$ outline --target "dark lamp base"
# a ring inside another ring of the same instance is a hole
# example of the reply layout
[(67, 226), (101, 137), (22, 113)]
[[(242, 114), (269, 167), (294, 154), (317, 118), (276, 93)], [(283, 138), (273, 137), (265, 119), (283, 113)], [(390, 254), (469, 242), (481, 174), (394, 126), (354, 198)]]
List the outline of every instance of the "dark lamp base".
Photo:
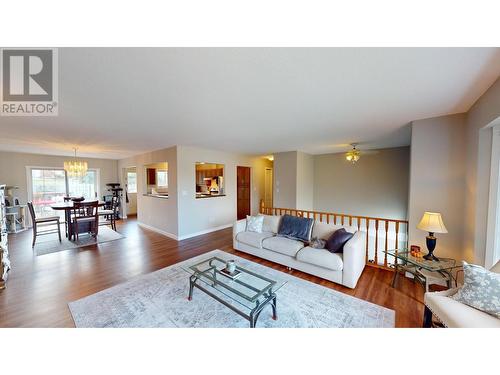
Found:
[(434, 233), (429, 232), (429, 236), (426, 237), (426, 243), (428, 251), (428, 254), (423, 257), (424, 259), (432, 261), (439, 261), (439, 259), (433, 255), (433, 252), (436, 246), (436, 238), (434, 237)]

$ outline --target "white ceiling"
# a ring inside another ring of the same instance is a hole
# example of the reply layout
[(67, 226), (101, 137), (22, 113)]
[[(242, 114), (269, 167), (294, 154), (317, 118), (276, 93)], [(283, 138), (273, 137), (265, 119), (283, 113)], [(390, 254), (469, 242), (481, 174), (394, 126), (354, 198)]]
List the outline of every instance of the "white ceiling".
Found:
[(468, 111), (470, 107), (500, 75), (500, 48), (191, 48), (60, 48), (59, 53), (59, 117), (0, 117), (0, 150), (69, 155), (73, 146), (78, 145), (80, 155), (111, 158), (118, 158), (179, 144), (256, 154), (268, 154), (281, 151), (298, 150), (313, 153), (339, 152), (346, 149), (345, 143), (360, 142), (360, 148), (378, 148), (408, 145), (410, 140), (408, 124), (412, 120)]

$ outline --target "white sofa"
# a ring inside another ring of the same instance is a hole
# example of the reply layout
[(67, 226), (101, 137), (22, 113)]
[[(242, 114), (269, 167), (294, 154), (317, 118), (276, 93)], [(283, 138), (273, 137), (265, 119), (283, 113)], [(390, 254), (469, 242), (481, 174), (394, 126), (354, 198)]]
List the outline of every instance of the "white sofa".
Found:
[[(447, 290), (438, 292), (429, 292), (425, 293), (424, 298), (425, 309), (423, 323), (423, 327), (430, 327), (433, 314), (445, 327), (454, 328), (500, 328), (500, 319), (469, 306), (461, 303), (451, 298), (458, 290), (457, 288)], [(490, 270), (500, 274), (500, 262)]]
[(324, 249), (318, 249), (306, 246), (303, 242), (277, 236), (281, 216), (264, 215), (263, 233), (259, 233), (246, 231), (246, 219), (240, 220), (233, 224), (233, 247), (237, 250), (251, 254), (286, 266), (310, 274), (338, 283), (350, 288), (355, 288), (358, 280), (365, 266), (365, 234), (353, 227), (328, 224), (316, 221), (313, 226), (312, 236), (325, 240), (336, 230), (343, 228), (355, 235), (345, 244), (343, 253), (332, 253)]

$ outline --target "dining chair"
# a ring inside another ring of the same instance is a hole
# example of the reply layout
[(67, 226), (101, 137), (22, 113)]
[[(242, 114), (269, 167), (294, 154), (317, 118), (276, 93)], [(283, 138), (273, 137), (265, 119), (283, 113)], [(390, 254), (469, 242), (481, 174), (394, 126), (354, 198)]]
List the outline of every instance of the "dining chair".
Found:
[(102, 216), (105, 220), (101, 221), (99, 225), (110, 225), (113, 230), (116, 231), (116, 220), (118, 212), (118, 207), (119, 205), (118, 198), (113, 196), (110, 203), (109, 208), (101, 209), (98, 210), (99, 214), (99, 216)]
[[(34, 248), (37, 236), (58, 233), (60, 243), (61, 242), (60, 225), (60, 216), (51, 216), (47, 217), (37, 218), (32, 202), (27, 203), (29, 210), (33, 227), (33, 237), (32, 246)], [(53, 229), (38, 230), (42, 228), (50, 226), (55, 226), (53, 225), (57, 224), (57, 229), (51, 228)]]
[(74, 202), (72, 211), (71, 224), (73, 227), (73, 233), (74, 239), (78, 240), (80, 231), (83, 229), (84, 231), (92, 234), (92, 236), (97, 237), (98, 233), (99, 220), (98, 207), (98, 202), (96, 199), (95, 201), (81, 202)]

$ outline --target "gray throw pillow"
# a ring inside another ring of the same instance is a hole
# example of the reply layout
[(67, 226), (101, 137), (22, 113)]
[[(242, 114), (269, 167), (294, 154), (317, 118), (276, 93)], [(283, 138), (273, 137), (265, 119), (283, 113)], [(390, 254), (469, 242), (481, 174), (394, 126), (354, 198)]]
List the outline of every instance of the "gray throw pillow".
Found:
[(464, 260), (463, 264), (464, 274), (464, 284), (452, 298), (457, 301), (463, 303), (500, 319), (500, 274), (489, 271), (480, 266), (468, 264)]

